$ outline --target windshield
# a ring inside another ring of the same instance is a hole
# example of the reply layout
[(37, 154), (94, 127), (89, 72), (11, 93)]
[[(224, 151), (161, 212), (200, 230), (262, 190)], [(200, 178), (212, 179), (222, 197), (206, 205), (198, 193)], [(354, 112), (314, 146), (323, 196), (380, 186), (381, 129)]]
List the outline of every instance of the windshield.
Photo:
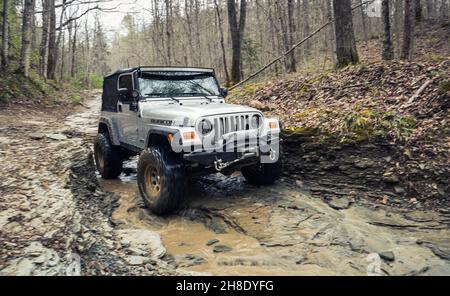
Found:
[(219, 96), (219, 87), (214, 77), (211, 73), (181, 72), (144, 72), (139, 79), (139, 86), (141, 94), (146, 97), (165, 96), (193, 96), (197, 95), (208, 96)]

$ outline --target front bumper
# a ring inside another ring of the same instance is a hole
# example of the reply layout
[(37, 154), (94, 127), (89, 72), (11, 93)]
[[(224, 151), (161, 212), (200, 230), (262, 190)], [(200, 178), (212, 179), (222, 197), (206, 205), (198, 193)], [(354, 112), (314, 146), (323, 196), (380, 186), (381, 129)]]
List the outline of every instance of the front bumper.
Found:
[(191, 163), (199, 164), (205, 167), (213, 167), (215, 170), (220, 172), (226, 170), (238, 170), (239, 168), (259, 163), (264, 159), (266, 163), (268, 159), (276, 162), (280, 156), (280, 147), (282, 140), (278, 138), (273, 138), (263, 144), (262, 146), (261, 144), (250, 146), (248, 142), (239, 146), (235, 141), (234, 145), (224, 144), (221, 149), (203, 150), (199, 150), (184, 154), (182, 158)]

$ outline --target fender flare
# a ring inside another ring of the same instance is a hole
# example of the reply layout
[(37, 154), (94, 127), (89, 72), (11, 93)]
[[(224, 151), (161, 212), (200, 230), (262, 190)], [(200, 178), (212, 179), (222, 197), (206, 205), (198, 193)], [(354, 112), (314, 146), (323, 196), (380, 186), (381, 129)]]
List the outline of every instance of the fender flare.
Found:
[(113, 127), (113, 125), (111, 119), (105, 117), (101, 117), (99, 120), (99, 130), (101, 124), (105, 124), (107, 126), (110, 137), (111, 143), (116, 146), (120, 146), (120, 143), (119, 138), (116, 132)]
[(145, 141), (145, 147), (149, 147), (150, 146), (152, 137), (156, 136), (163, 137), (165, 138), (168, 143), (168, 141), (167, 136), (170, 134), (175, 134), (179, 132), (179, 130), (175, 129), (160, 127), (162, 128), (153, 128), (149, 130)]

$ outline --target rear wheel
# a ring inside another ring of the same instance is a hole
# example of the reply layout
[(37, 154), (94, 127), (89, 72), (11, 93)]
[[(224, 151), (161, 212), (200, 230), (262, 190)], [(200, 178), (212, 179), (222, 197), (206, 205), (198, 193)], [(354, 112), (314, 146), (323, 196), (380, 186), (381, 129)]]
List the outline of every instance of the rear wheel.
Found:
[(147, 207), (154, 213), (160, 215), (169, 214), (177, 209), (181, 201), (185, 188), (186, 181), (184, 169), (180, 157), (172, 151), (170, 147), (150, 147), (140, 154), (137, 169), (138, 186), (140, 193)]
[(121, 174), (122, 170), (123, 160), (121, 154), (120, 148), (112, 145), (109, 138), (109, 135), (105, 133), (99, 133), (96, 138), (94, 146), (94, 152), (95, 162), (98, 170), (103, 179), (112, 179), (117, 178)]

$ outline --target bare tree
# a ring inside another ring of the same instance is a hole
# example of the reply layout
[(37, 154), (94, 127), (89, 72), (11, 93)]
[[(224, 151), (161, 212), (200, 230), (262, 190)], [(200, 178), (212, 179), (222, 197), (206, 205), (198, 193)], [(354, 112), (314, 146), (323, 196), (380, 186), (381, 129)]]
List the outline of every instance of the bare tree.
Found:
[[(293, 0), (287, 0), (288, 21), (288, 31), (289, 49), (294, 44), (294, 40), (296, 28), (295, 26), (294, 15), (294, 5)], [(292, 51), (290, 55), (289, 56), (289, 63), (288, 72), (296, 72), (296, 62), (295, 51)]]
[(336, 48), (337, 62), (337, 67), (339, 68), (347, 66), (349, 64), (355, 64), (359, 62), (359, 59), (356, 47), (353, 24), (352, 15), (351, 0), (333, 0), (334, 15), (335, 21)]
[(385, 60), (390, 60), (394, 58), (394, 54), (392, 41), (391, 36), (390, 12), (390, 5), (389, 0), (382, 0), (382, 17), (384, 29), (383, 49), (382, 58)]
[[(302, 21), (303, 29), (303, 37), (308, 36), (310, 33), (310, 22), (309, 18), (310, 14), (309, 0), (302, 0), (302, 8), (303, 18), (302, 16), (303, 22)], [(304, 57), (307, 58), (310, 54), (311, 46), (311, 42), (307, 41), (304, 47)]]
[(75, 77), (76, 65), (76, 56), (77, 42), (77, 38), (78, 26), (77, 21), (74, 21), (74, 25), (73, 29), (74, 29), (72, 44), (71, 49), (72, 49), (71, 58), (71, 63), (70, 74), (71, 78), (73, 78)]
[(56, 71), (56, 57), (57, 53), (56, 32), (56, 15), (55, 0), (48, 0), (49, 2), (48, 6), (49, 14), (49, 21), (48, 48), (47, 71), (47, 78), (53, 80), (55, 79)]
[(172, 37), (173, 33), (172, 24), (172, 4), (171, 0), (165, 0), (166, 18), (166, 27), (167, 47), (167, 55), (168, 63), (172, 65)]
[(1, 65), (2, 69), (7, 69), (9, 64), (8, 50), (9, 48), (9, 28), (8, 19), (9, 1), (7, 0), (3, 0), (2, 24), (2, 37), (1, 58)]
[(414, 0), (415, 2), (415, 18), (416, 22), (421, 22), (423, 18), (423, 13), (422, 9), (421, 0)]
[(39, 49), (39, 73), (42, 77), (46, 77), (47, 73), (47, 61), (46, 57), (47, 57), (48, 42), (49, 20), (49, 6), (50, 0), (42, 0), (42, 5), (43, 9), (42, 16), (42, 32), (41, 41)]
[(222, 61), (224, 69), (225, 79), (226, 77), (226, 83), (229, 84), (230, 80), (227, 63), (225, 45), (224, 39), (223, 24), (219, 5), (217, 0), (214, 0), (214, 2), (219, 30), (220, 36), (220, 43), (222, 54)]
[(368, 39), (367, 21), (367, 17), (364, 9), (363, 0), (359, 0), (359, 4), (361, 5), (360, 9), (361, 17), (361, 22), (364, 36), (364, 40), (367, 41)]
[(235, 0), (227, 0), (228, 16), (229, 25), (232, 45), (232, 54), (231, 77), (231, 81), (236, 84), (241, 78), (241, 55), (242, 41), (244, 33), (245, 24), (246, 18), (246, 0), (240, 0), (239, 19), (239, 24), (237, 19), (236, 4)]
[(401, 54), (400, 58), (404, 60), (411, 59), (412, 55), (412, 48), (414, 32), (414, 9), (413, 0), (404, 0), (404, 18), (403, 41)]
[(32, 15), (34, 10), (35, 0), (24, 0), (24, 7), (22, 19), (22, 39), (21, 52), (18, 72), (23, 74), (25, 77), (29, 77), (30, 59), (31, 32), (31, 27)]

